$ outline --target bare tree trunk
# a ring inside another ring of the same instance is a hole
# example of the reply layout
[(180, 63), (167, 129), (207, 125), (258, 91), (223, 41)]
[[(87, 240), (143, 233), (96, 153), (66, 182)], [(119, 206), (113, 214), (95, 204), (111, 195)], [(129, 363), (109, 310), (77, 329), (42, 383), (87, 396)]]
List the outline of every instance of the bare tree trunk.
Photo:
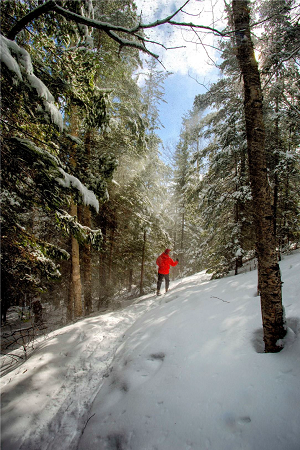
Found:
[(250, 33), (250, 16), (247, 0), (232, 0), (233, 15), (237, 47), (237, 56), (244, 82), (244, 105), (248, 150), (249, 169), (253, 202), (253, 211), (256, 234), (256, 245), (258, 260), (258, 277), (261, 299), (261, 305), (265, 347), (265, 352), (278, 352), (282, 348), (277, 345), (277, 341), (285, 336), (281, 289), (281, 279), (276, 250), (276, 244), (273, 231), (273, 218), (267, 174), (265, 148), (265, 131), (263, 115), (263, 102), (258, 64), (255, 59), (253, 45)]
[(115, 229), (114, 227), (111, 231), (110, 236), (110, 248), (109, 252), (108, 271), (108, 279), (110, 286), (112, 282), (112, 273), (113, 255), (115, 235)]
[[(279, 155), (278, 157), (280, 141), (279, 132), (279, 119), (278, 115), (279, 111), (279, 97), (277, 94), (275, 110), (276, 114), (275, 125), (275, 145), (274, 168), (275, 168), (274, 175), (274, 180), (273, 203), (273, 224), (275, 240), (278, 247), (278, 256), (281, 261), (281, 250), (279, 242), (277, 238), (277, 224), (278, 216), (277, 218), (278, 210), (278, 205), (279, 183), (279, 179), (277, 171), (277, 167), (279, 160)], [(277, 82), (277, 76), (276, 79)]]
[(133, 278), (133, 269), (131, 268), (129, 269), (128, 280), (128, 291), (130, 294), (132, 290)]
[(146, 230), (144, 230), (143, 243), (142, 255), (141, 268), (141, 273), (140, 290), (140, 295), (143, 295), (143, 289), (144, 271), (145, 254), (146, 242)]
[(185, 205), (183, 205), (182, 208), (181, 228), (181, 233), (180, 252), (180, 260), (181, 270), (184, 270), (185, 261), (184, 248), (184, 243), (185, 225)]
[(71, 267), (69, 279), (69, 285), (68, 296), (67, 307), (66, 318), (67, 322), (69, 322), (73, 320), (74, 308), (74, 295), (73, 291), (72, 274), (72, 260), (71, 263)]
[[(75, 319), (82, 316), (82, 310), (81, 289), (80, 268), (79, 249), (79, 245), (77, 240), (72, 235), (71, 240), (71, 244), (72, 248), (71, 253), (71, 274), (69, 296), (68, 308), (70, 309), (68, 312), (68, 319), (71, 315), (71, 308), (72, 310), (74, 307), (74, 315)], [(77, 205), (73, 204), (71, 206), (71, 216), (77, 216)]]
[[(234, 206), (235, 226), (239, 227), (240, 223), (240, 201), (237, 196)], [(235, 275), (239, 274), (238, 273), (238, 269), (242, 267), (243, 265), (243, 260), (242, 255), (236, 255), (235, 260)], [(238, 191), (238, 181), (237, 183), (238, 177), (238, 165), (237, 156), (235, 156), (235, 174), (236, 184), (235, 189), (237, 193)], [(241, 230), (239, 230), (238, 238), (239, 242), (238, 242), (241, 246), (240, 237)]]
[(106, 221), (102, 227), (102, 233), (103, 237), (102, 248), (99, 254), (99, 279), (98, 302), (98, 309), (99, 309), (104, 306), (107, 306), (106, 298), (107, 276), (107, 258), (106, 254), (107, 244), (107, 228)]
[[(91, 246), (87, 244), (84, 244), (82, 250), (82, 269), (83, 279), (84, 301), (84, 314), (89, 315), (92, 311), (92, 274), (91, 251)], [(84, 226), (91, 228), (91, 212), (89, 206), (82, 206), (82, 222)]]
[[(92, 274), (91, 251), (91, 245), (84, 244), (82, 248), (82, 266), (83, 282), (84, 304), (84, 314), (89, 315), (92, 311)], [(87, 171), (90, 163), (92, 132), (90, 128), (86, 133), (85, 138), (85, 156), (83, 164), (83, 169)], [(81, 213), (81, 217), (83, 225), (91, 228), (91, 212), (89, 206), (80, 206)]]
[[(80, 272), (80, 255), (79, 244), (77, 240), (71, 235), (71, 269), (70, 280), (69, 295), (67, 309), (67, 321), (72, 320), (74, 314), (74, 318), (82, 317), (81, 279)], [(79, 122), (78, 115), (76, 107), (74, 107), (70, 119), (70, 128), (71, 132), (74, 136), (78, 136)], [(76, 168), (77, 162), (76, 160), (74, 147), (70, 147), (70, 163), (73, 168)], [(71, 216), (78, 216), (78, 207), (72, 200), (71, 204), (70, 211)]]

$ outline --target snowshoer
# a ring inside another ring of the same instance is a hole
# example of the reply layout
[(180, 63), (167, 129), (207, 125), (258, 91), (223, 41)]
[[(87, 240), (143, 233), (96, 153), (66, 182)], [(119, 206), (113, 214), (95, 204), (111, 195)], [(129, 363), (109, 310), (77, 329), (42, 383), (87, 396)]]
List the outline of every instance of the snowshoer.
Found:
[(175, 262), (168, 254), (172, 251), (169, 249), (167, 249), (157, 258), (156, 263), (158, 266), (158, 272), (157, 291), (157, 295), (161, 295), (160, 290), (163, 279), (165, 279), (165, 292), (167, 292), (169, 287), (169, 274), (170, 266), (175, 266), (179, 263), (177, 258)]

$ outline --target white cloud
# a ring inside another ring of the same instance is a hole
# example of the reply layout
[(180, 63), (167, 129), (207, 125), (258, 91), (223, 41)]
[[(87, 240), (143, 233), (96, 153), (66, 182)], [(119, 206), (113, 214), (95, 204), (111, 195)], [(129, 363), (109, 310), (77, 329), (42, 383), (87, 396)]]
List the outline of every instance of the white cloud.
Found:
[[(203, 76), (212, 69), (213, 63), (217, 57), (217, 51), (210, 46), (216, 46), (218, 38), (211, 33), (197, 32), (190, 29), (177, 26), (164, 25), (151, 29), (145, 30), (150, 41), (158, 42), (168, 48), (177, 47), (185, 47), (166, 50), (158, 45), (148, 43), (148, 48), (155, 53), (159, 55), (160, 60), (168, 71), (184, 75), (188, 74)], [(173, 20), (184, 22), (192, 22), (200, 25), (212, 27), (221, 30), (224, 26), (224, 2), (219, 0), (191, 0), (184, 9), (185, 14), (180, 12)], [(142, 23), (150, 23), (166, 17), (177, 10), (184, 2), (178, 0), (174, 1), (166, 0), (134, 0), (138, 7), (138, 13), (142, 12)]]

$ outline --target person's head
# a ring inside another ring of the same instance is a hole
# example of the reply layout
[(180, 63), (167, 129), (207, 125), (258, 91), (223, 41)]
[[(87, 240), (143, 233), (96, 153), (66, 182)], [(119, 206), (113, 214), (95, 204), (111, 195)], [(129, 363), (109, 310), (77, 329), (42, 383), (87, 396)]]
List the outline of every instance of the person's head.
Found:
[(164, 253), (168, 255), (171, 251), (171, 249), (166, 249)]

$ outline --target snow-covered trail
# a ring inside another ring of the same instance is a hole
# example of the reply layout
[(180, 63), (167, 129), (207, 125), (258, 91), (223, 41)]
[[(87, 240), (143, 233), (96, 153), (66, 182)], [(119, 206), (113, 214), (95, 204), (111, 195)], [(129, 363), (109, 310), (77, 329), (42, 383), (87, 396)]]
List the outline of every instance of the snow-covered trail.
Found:
[(300, 450), (300, 315), (299, 280), (300, 254), (286, 257), (280, 264), (283, 278), (283, 296), (286, 313), (288, 331), (282, 352), (274, 354), (264, 354), (263, 347), (260, 299), (257, 295), (257, 271), (212, 281), (199, 283), (196, 275), (185, 280), (167, 295), (159, 306), (142, 315), (128, 331), (114, 358), (109, 375), (96, 396), (89, 414), (90, 419), (80, 439), (78, 450)]
[(46, 341), (39, 345), (27, 362), (3, 378), (2, 403), (2, 440), (3, 448), (11, 449), (38, 449), (41, 441), (41, 435), (46, 444), (43, 448), (50, 448), (71, 449), (76, 443), (85, 421), (85, 414), (99, 388), (111, 361), (124, 333), (137, 318), (141, 314), (153, 305), (154, 299), (145, 300), (142, 305), (135, 304), (125, 309), (85, 319), (52, 333)]
[(300, 450), (300, 296), (300, 250), (283, 258), (280, 264), (283, 283), (283, 302), (286, 313), (288, 331), (282, 352), (274, 354), (263, 354), (263, 345), (260, 300), (257, 296), (257, 272), (253, 271), (236, 276), (209, 281), (209, 276), (202, 273), (174, 282), (170, 293), (159, 298), (152, 295), (141, 297), (123, 309), (92, 316), (52, 333), (47, 340), (40, 342), (31, 356), (25, 363), (3, 377), (2, 412), (2, 450), (271, 450)]
[[(78, 440), (88, 419), (88, 411), (107, 374), (111, 362), (117, 349), (121, 343), (125, 332), (140, 316), (168, 298), (162, 296), (159, 300), (153, 295), (145, 295), (124, 309), (95, 315), (51, 333), (46, 341), (41, 342), (27, 361), (16, 369), (4, 376), (1, 383), (2, 387), (1, 401), (2, 405), (2, 450), (41, 450), (48, 449), (71, 450), (76, 448)], [(185, 285), (193, 283), (193, 276), (190, 280), (171, 282), (172, 290), (180, 284)], [(203, 280), (207, 279), (207, 275), (203, 274)]]

